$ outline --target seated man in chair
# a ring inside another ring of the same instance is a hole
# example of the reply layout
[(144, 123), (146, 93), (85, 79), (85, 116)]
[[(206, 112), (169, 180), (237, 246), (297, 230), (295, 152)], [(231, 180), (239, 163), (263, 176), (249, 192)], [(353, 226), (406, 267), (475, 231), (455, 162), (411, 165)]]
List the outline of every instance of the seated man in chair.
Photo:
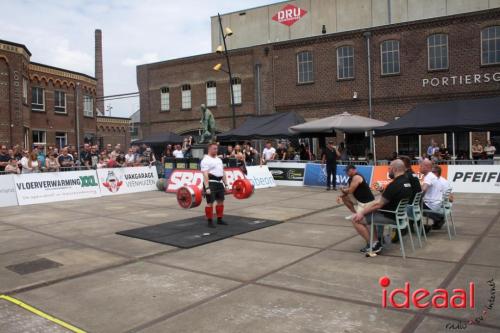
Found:
[[(368, 184), (362, 175), (358, 174), (356, 167), (353, 165), (348, 165), (345, 170), (346, 174), (349, 176), (348, 185), (346, 188), (342, 188), (339, 190), (343, 193), (337, 198), (337, 203), (343, 202), (346, 207), (354, 214), (358, 211), (360, 211), (375, 200), (374, 196)], [(347, 218), (351, 219), (352, 215)]]
[[(433, 220), (434, 222), (431, 229), (440, 229), (444, 223), (444, 219), (440, 214), (442, 203), (442, 199), (441, 184), (436, 175), (432, 171), (433, 163), (429, 160), (423, 160), (420, 164), (420, 172), (424, 177), (422, 185), (423, 197), (423, 204), (424, 214)], [(428, 226), (424, 226), (426, 229), (426, 233), (430, 230)], [(436, 211), (435, 215), (432, 211)]]
[(410, 199), (412, 192), (411, 185), (405, 173), (406, 169), (404, 163), (399, 158), (390, 163), (389, 168), (389, 177), (393, 180), (386, 188), (379, 199), (374, 204), (364, 208), (362, 211), (356, 213), (352, 219), (356, 231), (364, 238), (367, 243), (367, 247), (365, 252), (379, 253), (382, 249), (382, 245), (378, 239), (377, 233), (375, 227), (373, 238), (375, 241), (372, 248), (370, 248), (370, 232), (368, 226), (362, 222), (365, 216), (368, 224), (374, 222), (380, 224), (395, 224), (395, 215), (387, 212), (378, 212), (379, 209), (394, 211), (398, 206), (400, 201), (404, 199)]

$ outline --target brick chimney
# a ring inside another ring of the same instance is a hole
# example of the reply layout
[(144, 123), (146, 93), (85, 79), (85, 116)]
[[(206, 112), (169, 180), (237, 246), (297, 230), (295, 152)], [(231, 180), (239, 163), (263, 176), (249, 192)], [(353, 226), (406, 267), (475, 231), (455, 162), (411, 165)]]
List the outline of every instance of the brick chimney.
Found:
[[(103, 72), (102, 49), (102, 32), (100, 29), (96, 29), (95, 32), (95, 77), (97, 80), (97, 86), (96, 97), (99, 98), (104, 96), (103, 79)], [(104, 102), (102, 99), (96, 100), (97, 115), (104, 115), (105, 111), (104, 106)]]

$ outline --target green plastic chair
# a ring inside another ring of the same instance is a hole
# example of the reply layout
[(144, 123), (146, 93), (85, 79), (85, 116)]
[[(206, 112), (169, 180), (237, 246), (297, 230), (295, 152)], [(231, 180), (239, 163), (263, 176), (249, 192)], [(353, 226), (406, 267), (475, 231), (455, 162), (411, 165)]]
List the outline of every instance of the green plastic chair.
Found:
[(409, 200), (407, 199), (402, 199), (399, 203), (395, 211), (385, 210), (379, 209), (378, 212), (385, 212), (394, 214), (395, 216), (394, 224), (381, 224), (373, 223), (373, 213), (372, 216), (372, 222), (370, 226), (370, 248), (374, 247), (373, 246), (373, 239), (374, 225), (389, 225), (392, 229), (396, 229), (398, 233), (402, 255), (404, 260), (406, 257), (403, 239), (401, 231), (406, 228), (408, 229), (408, 233), (413, 253), (415, 249), (412, 235), (407, 212), (407, 208)]
[[(428, 223), (429, 215), (436, 215), (441, 216), (444, 218), (447, 229), (448, 235), (450, 240), (452, 239), (452, 235), (456, 237), (456, 230), (453, 219), (452, 214), (452, 204), (449, 199), (452, 191), (453, 190), (449, 189), (443, 195), (443, 197), (440, 210), (436, 211), (437, 210), (423, 210), (424, 216), (426, 216), (426, 224)], [(451, 228), (449, 227), (451, 223)], [(453, 228), (453, 233), (451, 231)]]
[(415, 232), (417, 236), (417, 238), (420, 248), (422, 248), (421, 234), (427, 243), (427, 239), (423, 223), (422, 214), (422, 203), (421, 199), (424, 192), (420, 192), (416, 193), (412, 203), (408, 208), (408, 215), (409, 220), (414, 221), (413, 226)]

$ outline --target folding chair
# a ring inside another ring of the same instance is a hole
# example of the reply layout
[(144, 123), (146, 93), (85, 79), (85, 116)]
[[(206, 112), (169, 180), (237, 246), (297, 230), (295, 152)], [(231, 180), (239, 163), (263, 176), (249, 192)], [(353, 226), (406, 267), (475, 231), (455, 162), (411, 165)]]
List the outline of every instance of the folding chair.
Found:
[(370, 226), (370, 248), (373, 248), (373, 239), (374, 225), (387, 225), (391, 227), (391, 229), (397, 229), (398, 234), (400, 243), (400, 246), (403, 258), (406, 259), (403, 239), (402, 235), (401, 230), (408, 228), (408, 233), (413, 253), (415, 249), (408, 217), (407, 213), (408, 199), (402, 199), (399, 203), (395, 211), (385, 210), (379, 209), (378, 212), (382, 212), (391, 213), (395, 215), (394, 224), (374, 223), (373, 220), (373, 213), (372, 216), (372, 222)]
[(448, 234), (450, 241), (452, 238), (452, 234), (450, 224), (451, 223), (453, 231), (453, 235), (456, 236), (456, 231), (452, 215), (452, 205), (449, 199), (451, 194), (452, 189), (448, 189), (443, 195), (440, 211), (430, 210), (423, 210), (423, 213), (426, 218), (426, 225), (430, 215), (432, 219), (432, 215), (439, 216), (444, 218), (447, 229)]
[(415, 233), (416, 233), (418, 242), (420, 247), (422, 248), (421, 234), (423, 234), (425, 241), (427, 241), (425, 230), (423, 225), (422, 214), (421, 200), (423, 193), (419, 191), (415, 196), (411, 205), (408, 206), (408, 216), (409, 220), (413, 221), (413, 225)]

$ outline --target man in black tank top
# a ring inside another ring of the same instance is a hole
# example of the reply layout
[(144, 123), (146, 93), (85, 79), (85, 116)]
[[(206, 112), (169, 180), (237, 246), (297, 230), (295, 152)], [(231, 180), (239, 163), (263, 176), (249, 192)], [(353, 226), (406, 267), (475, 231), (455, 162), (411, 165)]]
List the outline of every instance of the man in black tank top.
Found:
[(346, 168), (346, 173), (349, 177), (348, 184), (348, 188), (341, 188), (342, 195), (339, 197), (350, 211), (355, 214), (357, 212), (355, 208), (355, 201), (357, 201), (359, 207), (363, 208), (367, 204), (374, 201), (375, 199), (369, 186), (365, 179), (361, 175), (357, 173), (357, 168), (353, 165), (348, 165)]

